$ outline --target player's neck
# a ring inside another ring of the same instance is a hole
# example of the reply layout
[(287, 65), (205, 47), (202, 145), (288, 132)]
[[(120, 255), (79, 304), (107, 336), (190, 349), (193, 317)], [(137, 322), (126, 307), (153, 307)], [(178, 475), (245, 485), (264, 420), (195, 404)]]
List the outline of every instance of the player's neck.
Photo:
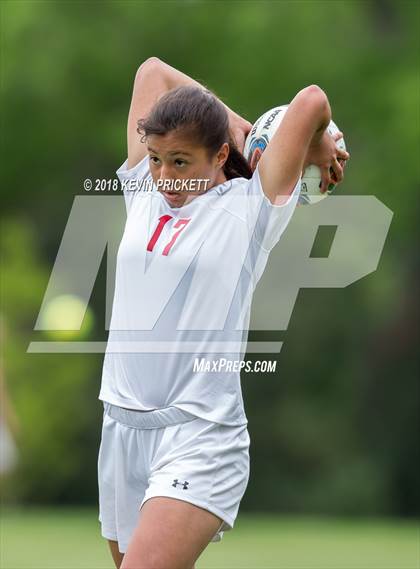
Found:
[(222, 169), (217, 176), (213, 185), (215, 186), (217, 185), (222, 184), (227, 181), (227, 179)]

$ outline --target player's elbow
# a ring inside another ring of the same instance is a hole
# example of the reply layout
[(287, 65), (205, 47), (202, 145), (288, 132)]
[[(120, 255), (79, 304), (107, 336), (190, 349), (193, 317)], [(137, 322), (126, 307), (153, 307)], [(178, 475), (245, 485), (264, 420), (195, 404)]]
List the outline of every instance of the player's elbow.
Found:
[(308, 86), (303, 90), (311, 94), (317, 94), (324, 93), (324, 92), (321, 87), (320, 87), (316, 84), (312, 84)]
[(137, 71), (136, 76), (136, 80), (142, 77), (147, 74), (148, 75), (152, 74), (154, 75), (159, 73), (162, 71), (164, 64), (158, 57), (153, 56), (148, 58), (143, 62), (142, 62)]
[(319, 104), (327, 107), (328, 101), (327, 96), (323, 89), (316, 84), (312, 84), (302, 90), (301, 92), (304, 97), (310, 100), (315, 104)]
[(298, 95), (299, 102), (301, 110), (309, 116), (313, 116), (317, 123), (321, 123), (322, 127), (327, 127), (331, 118), (331, 108), (326, 93), (317, 85), (313, 84), (303, 89)]

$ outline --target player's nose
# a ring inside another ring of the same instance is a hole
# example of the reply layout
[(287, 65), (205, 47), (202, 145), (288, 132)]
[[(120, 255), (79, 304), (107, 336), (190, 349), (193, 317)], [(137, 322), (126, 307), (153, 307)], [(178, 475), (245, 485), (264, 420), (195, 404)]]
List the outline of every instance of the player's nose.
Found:
[(171, 174), (170, 167), (166, 165), (162, 164), (162, 165), (159, 172), (159, 178), (162, 180), (170, 179), (171, 178)]

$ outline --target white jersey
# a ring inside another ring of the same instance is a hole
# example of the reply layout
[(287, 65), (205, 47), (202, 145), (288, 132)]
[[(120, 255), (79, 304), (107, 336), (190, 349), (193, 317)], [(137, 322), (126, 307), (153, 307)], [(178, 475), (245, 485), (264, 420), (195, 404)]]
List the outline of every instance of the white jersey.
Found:
[[(247, 424), (242, 396), (239, 371), (217, 372), (208, 369), (194, 370), (194, 361), (212, 362), (223, 358), (236, 361), (243, 359), (247, 342), (252, 294), (264, 269), (270, 252), (287, 226), (298, 200), (300, 189), (300, 178), (291, 195), (282, 206), (273, 205), (263, 192), (257, 167), (251, 179), (236, 178), (215, 186), (178, 208), (170, 207), (165, 198), (152, 184), (148, 155), (132, 168), (127, 170), (127, 160), (116, 172), (122, 184), (127, 211), (127, 220), (117, 256), (115, 289), (108, 341), (104, 361), (99, 399), (121, 407), (144, 411), (173, 406), (210, 421), (230, 425)], [(136, 181), (134, 186), (127, 188), (127, 181)]]

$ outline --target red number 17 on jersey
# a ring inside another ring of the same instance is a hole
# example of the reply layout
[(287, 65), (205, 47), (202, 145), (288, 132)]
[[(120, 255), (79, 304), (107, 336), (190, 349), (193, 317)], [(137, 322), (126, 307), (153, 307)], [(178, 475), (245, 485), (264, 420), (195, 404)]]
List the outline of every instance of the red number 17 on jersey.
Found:
[[(165, 225), (169, 220), (173, 218), (171, 215), (164, 215), (159, 218), (159, 222), (147, 246), (147, 251), (152, 251), (157, 241), (158, 240)], [(163, 255), (167, 256), (170, 250), (173, 246), (176, 240), (179, 236), (183, 229), (186, 227), (190, 220), (190, 218), (186, 219), (178, 219), (178, 220), (173, 227), (173, 229), (179, 229), (173, 235), (171, 239), (164, 248), (162, 254)]]

